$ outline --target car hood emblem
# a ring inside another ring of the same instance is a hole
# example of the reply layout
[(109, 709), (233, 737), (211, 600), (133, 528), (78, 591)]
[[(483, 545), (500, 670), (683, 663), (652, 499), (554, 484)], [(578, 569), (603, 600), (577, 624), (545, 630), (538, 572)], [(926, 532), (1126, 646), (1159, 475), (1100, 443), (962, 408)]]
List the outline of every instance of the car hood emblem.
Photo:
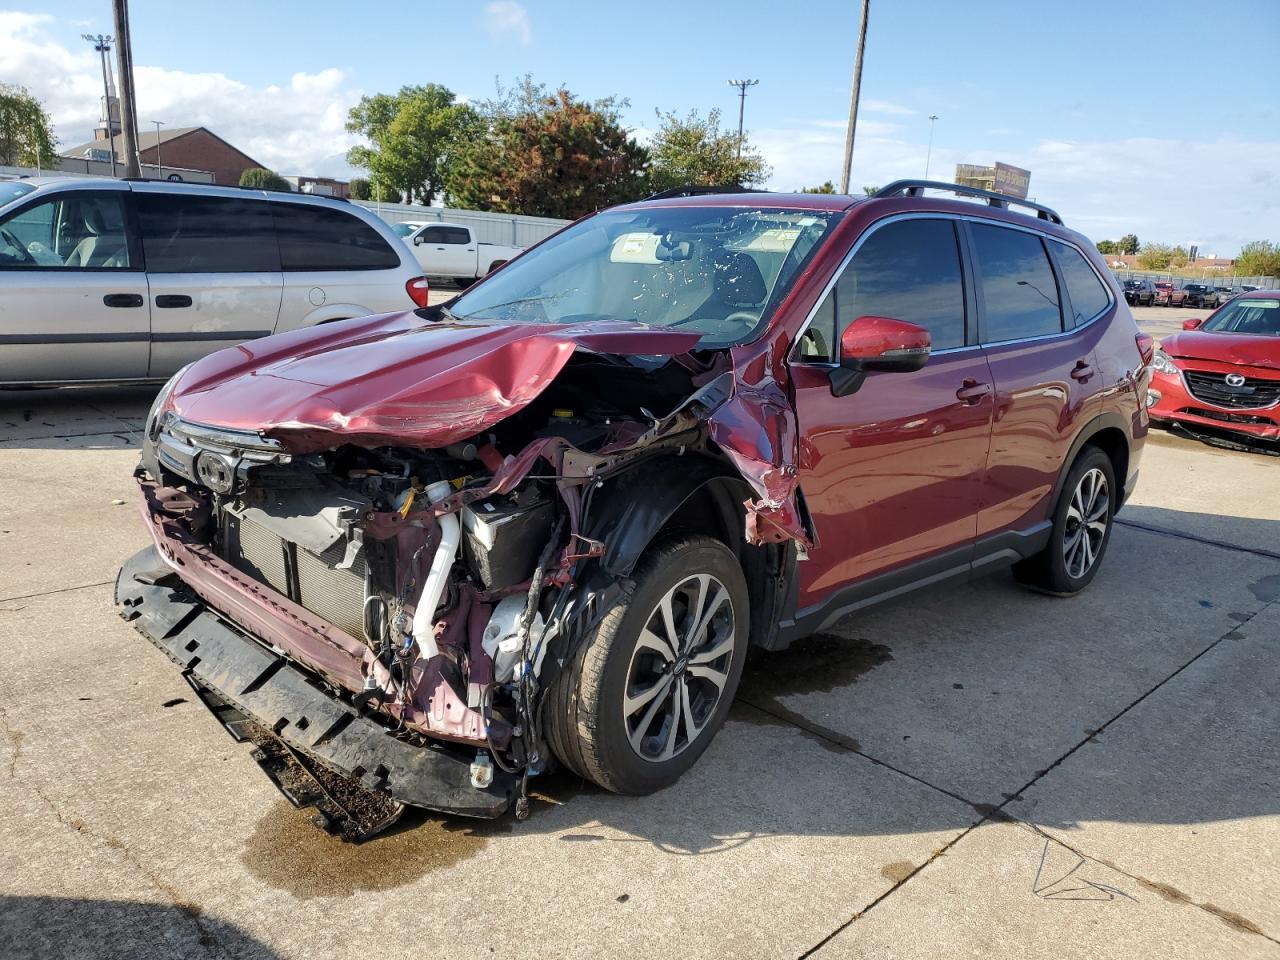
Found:
[(1243, 375), (1236, 373), (1231, 373), (1226, 375), (1225, 382), (1228, 386), (1237, 387), (1243, 386), (1247, 380)]

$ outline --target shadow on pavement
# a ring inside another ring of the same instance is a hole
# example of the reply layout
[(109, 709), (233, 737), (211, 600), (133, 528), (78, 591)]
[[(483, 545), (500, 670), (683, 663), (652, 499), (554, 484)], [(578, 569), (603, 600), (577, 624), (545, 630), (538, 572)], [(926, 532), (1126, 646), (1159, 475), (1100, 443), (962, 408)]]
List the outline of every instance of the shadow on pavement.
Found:
[(29, 896), (0, 896), (0, 960), (135, 960), (212, 955), (247, 960), (273, 960), (278, 954), (234, 925), (201, 913), (197, 906), (186, 904), (167, 905), (129, 901)]

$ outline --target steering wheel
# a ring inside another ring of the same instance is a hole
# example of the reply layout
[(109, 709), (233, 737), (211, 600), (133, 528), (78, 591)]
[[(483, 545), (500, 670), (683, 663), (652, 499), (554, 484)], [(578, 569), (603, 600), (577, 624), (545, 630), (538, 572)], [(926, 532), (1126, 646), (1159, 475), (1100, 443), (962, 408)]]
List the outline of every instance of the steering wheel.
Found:
[(29, 263), (36, 263), (35, 259), (25, 248), (17, 237), (12, 232), (5, 228), (0, 228), (0, 235), (22, 258), (22, 262)]

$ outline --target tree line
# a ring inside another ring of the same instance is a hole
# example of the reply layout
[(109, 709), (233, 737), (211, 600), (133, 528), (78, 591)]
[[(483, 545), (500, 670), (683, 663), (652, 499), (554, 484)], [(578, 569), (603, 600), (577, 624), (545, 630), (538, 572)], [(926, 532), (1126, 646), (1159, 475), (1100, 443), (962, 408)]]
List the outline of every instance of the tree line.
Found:
[(509, 89), (499, 85), (496, 96), (479, 103), (464, 103), (447, 87), (433, 83), (403, 87), (396, 93), (365, 96), (350, 112), (346, 128), (368, 142), (349, 150), (348, 163), (369, 173), (366, 183), (353, 182), (353, 196), (446, 204), (469, 209), (573, 219), (597, 209), (684, 185), (760, 185), (772, 173), (757, 149), (733, 130), (721, 128), (721, 112), (657, 113), (658, 129), (648, 144), (641, 144), (620, 119), (627, 102), (614, 98), (587, 100), (562, 87), (552, 89), (525, 76)]
[[(1096, 243), (1097, 250), (1104, 255), (1124, 254), (1137, 256), (1137, 268), (1144, 270), (1156, 271), (1182, 268), (1190, 262), (1190, 253), (1185, 246), (1158, 242), (1139, 243), (1137, 235), (1129, 234), (1118, 240), (1103, 240)], [(1258, 239), (1245, 244), (1233, 262), (1232, 271), (1239, 276), (1280, 276), (1280, 244)]]

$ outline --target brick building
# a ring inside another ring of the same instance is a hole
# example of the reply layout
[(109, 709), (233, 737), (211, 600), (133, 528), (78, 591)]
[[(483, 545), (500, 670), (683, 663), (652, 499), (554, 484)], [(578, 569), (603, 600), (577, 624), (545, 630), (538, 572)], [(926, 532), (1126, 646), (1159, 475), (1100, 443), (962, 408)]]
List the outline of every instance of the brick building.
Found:
[[(211, 172), (214, 183), (221, 185), (238, 185), (243, 170), (264, 166), (204, 127), (192, 127), (162, 128), (158, 141), (156, 131), (139, 131), (139, 159), (141, 163), (174, 168), (174, 173), (166, 175), (168, 179), (185, 179), (178, 168)], [(107, 154), (108, 144), (104, 137), (63, 151), (63, 156), (70, 158), (96, 158), (98, 154)], [(123, 136), (117, 135), (111, 139), (118, 159), (123, 156)]]

